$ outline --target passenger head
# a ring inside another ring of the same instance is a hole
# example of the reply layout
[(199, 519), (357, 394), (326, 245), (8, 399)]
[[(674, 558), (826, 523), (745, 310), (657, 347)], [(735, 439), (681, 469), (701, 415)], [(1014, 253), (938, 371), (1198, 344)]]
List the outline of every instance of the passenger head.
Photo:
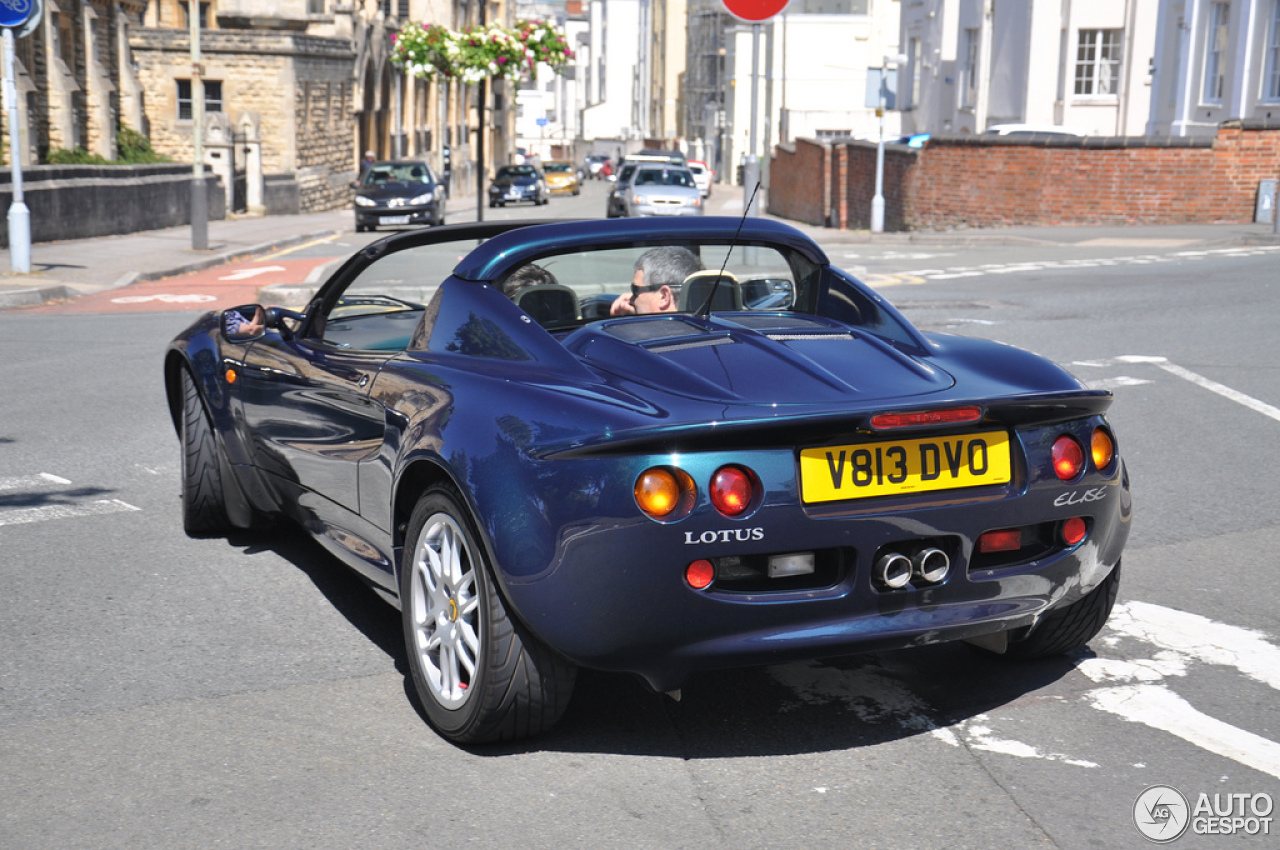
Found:
[(635, 263), (631, 292), (627, 305), (631, 309), (622, 309), (618, 312), (651, 313), (674, 312), (678, 309), (679, 295), (682, 283), (687, 276), (704, 268), (697, 256), (687, 249), (673, 246), (663, 246), (646, 251)]
[(557, 280), (549, 271), (533, 263), (529, 263), (519, 268), (509, 276), (503, 284), (503, 293), (508, 297), (514, 299), (521, 290), (527, 287), (540, 284), (558, 284)]

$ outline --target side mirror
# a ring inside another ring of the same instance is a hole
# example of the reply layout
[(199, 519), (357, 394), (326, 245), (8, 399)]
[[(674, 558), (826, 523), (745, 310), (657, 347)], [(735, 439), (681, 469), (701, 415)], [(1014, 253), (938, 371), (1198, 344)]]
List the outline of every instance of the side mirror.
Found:
[(277, 331), (286, 339), (291, 338), (305, 318), (302, 314), (280, 307), (266, 308), (259, 304), (247, 304), (225, 310), (221, 315), (222, 332), (227, 341), (235, 343), (245, 343), (261, 338), (268, 329)]
[(220, 322), (223, 335), (228, 342), (237, 343), (245, 343), (260, 338), (266, 331), (266, 317), (264, 308), (258, 304), (247, 304), (224, 310), (221, 315)]

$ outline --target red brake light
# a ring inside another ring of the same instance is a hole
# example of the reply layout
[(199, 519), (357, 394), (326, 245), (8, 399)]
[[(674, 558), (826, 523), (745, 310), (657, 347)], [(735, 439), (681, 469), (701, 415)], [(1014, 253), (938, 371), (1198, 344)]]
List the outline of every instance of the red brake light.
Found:
[(873, 416), (870, 425), (876, 429), (891, 429), (918, 426), (975, 422), (981, 419), (982, 413), (978, 407), (960, 407), (947, 409), (907, 412), (883, 413)]
[(1073, 546), (1081, 542), (1085, 537), (1087, 533), (1087, 524), (1083, 518), (1075, 517), (1064, 521), (1061, 530), (1061, 536), (1064, 543), (1069, 546)]
[(1052, 460), (1055, 473), (1062, 481), (1070, 481), (1076, 479), (1084, 469), (1084, 452), (1079, 443), (1073, 438), (1066, 435), (1061, 435), (1055, 441), (1052, 448)]
[(980, 553), (988, 553), (1014, 551), (1019, 550), (1022, 545), (1021, 540), (1022, 534), (1021, 529), (1005, 529), (987, 532), (981, 535), (977, 543), (977, 548)]
[(746, 469), (736, 466), (724, 466), (713, 475), (710, 486), (710, 496), (713, 504), (719, 512), (727, 516), (737, 516), (745, 512), (752, 504), (755, 493), (754, 477)]
[(685, 577), (690, 586), (700, 590), (706, 588), (715, 580), (715, 567), (709, 560), (701, 559), (690, 563), (686, 569)]

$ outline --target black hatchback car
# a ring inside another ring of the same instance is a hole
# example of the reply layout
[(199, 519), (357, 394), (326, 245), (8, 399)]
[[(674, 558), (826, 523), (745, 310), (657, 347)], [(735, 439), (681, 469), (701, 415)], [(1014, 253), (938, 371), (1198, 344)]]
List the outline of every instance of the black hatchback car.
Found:
[(534, 166), (525, 164), (500, 167), (488, 189), (489, 207), (504, 206), (508, 203), (531, 202), (535, 205), (544, 205), (548, 203), (550, 193), (542, 173)]
[(354, 202), (356, 231), (375, 230), (380, 226), (415, 225), (441, 225), (445, 223), (445, 188), (427, 163), (418, 161), (376, 162), (369, 166), (355, 185), (356, 191)]

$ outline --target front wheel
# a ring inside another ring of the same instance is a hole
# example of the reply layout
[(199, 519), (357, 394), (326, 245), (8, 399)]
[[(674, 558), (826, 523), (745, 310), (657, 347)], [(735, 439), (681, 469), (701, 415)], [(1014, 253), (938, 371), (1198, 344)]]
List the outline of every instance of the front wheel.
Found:
[(525, 738), (551, 729), (566, 709), (576, 676), (576, 668), (530, 634), (508, 615), (469, 516), (454, 490), (439, 488), (428, 491), (417, 504), (410, 520), (400, 583), (402, 618), (412, 682), (432, 726), (445, 737), (461, 744)]
[(181, 371), (182, 413), (180, 424), (182, 496), (181, 500), (184, 529), (189, 536), (222, 535), (231, 529), (224, 500), (219, 451), (208, 414), (190, 372), (184, 367)]

